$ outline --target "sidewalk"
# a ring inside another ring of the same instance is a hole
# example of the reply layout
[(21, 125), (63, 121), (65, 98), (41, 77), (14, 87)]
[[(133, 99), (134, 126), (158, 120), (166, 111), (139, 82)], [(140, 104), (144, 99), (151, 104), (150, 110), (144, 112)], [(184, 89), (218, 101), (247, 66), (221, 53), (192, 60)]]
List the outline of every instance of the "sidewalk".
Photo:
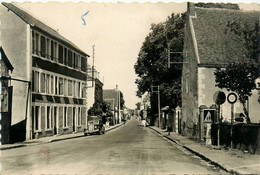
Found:
[[(40, 138), (38, 139), (34, 139), (18, 143), (10, 144), (0, 145), (0, 150), (4, 150), (16, 148), (30, 146), (46, 143), (54, 142), (59, 141), (70, 139), (82, 137), (84, 137), (84, 133), (83, 132), (79, 132), (79, 133), (68, 134), (64, 135), (59, 135), (47, 137)], [(119, 124), (112, 126), (108, 127), (110, 128), (105, 128), (106, 133), (107, 132), (120, 126), (124, 124), (122, 123), (120, 124)]]
[(182, 136), (172, 131), (168, 137), (168, 132), (165, 130), (159, 129), (158, 127), (154, 126), (148, 126), (152, 129), (158, 133), (179, 145), (183, 147), (204, 159), (224, 169), (230, 173), (235, 174), (260, 174), (260, 155), (253, 155), (237, 150), (228, 150), (222, 147), (221, 147), (220, 151), (219, 149), (214, 149), (213, 146), (206, 146), (204, 142), (202, 142), (195, 140), (190, 139), (184, 136)]

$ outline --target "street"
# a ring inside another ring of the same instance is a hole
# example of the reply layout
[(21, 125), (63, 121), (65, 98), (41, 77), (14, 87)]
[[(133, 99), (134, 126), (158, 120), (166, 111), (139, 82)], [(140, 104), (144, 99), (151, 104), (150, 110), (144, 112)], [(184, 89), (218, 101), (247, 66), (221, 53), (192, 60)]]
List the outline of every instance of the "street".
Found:
[(62, 141), (8, 150), (1, 151), (2, 174), (88, 174), (225, 174), (226, 172), (210, 164), (173, 143), (165, 139), (149, 128), (143, 128), (140, 121), (133, 119), (126, 124), (103, 135), (95, 135)]

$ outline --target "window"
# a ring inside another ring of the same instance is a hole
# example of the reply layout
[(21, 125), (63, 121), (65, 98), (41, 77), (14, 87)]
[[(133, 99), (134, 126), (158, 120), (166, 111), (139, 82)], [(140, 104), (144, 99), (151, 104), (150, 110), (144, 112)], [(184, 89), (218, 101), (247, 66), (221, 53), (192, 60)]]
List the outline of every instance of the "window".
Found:
[(86, 58), (85, 57), (81, 57), (81, 70), (85, 72), (86, 72)]
[(36, 35), (34, 31), (32, 31), (32, 53), (35, 54), (36, 54)]
[(78, 56), (78, 69), (81, 70), (81, 58), (82, 57)]
[(50, 83), (50, 93), (53, 94), (54, 94), (53, 88), (54, 86), (53, 87), (54, 83), (54, 78), (51, 74)]
[(67, 96), (68, 94), (68, 80), (66, 79), (64, 79), (64, 95)]
[(73, 96), (76, 96), (76, 86), (75, 88), (76, 82), (74, 80), (72, 85), (73, 87), (72, 88), (73, 92)]
[(36, 38), (35, 43), (35, 53), (38, 55), (40, 55), (40, 37), (38, 33), (35, 34), (35, 40)]
[(75, 93), (74, 96), (77, 97), (78, 97), (78, 82), (74, 82), (75, 86), (75, 91), (74, 89)]
[(51, 117), (50, 118), (51, 122), (50, 120), (50, 127), (53, 128), (53, 125), (54, 113), (53, 109), (55, 108), (51, 107), (50, 110)]
[(72, 67), (72, 51), (70, 50), (68, 50), (68, 66)]
[(76, 53), (73, 53), (72, 60), (72, 67), (75, 68), (75, 66), (76, 60), (75, 62), (76, 57)]
[(55, 42), (51, 41), (51, 60), (54, 60), (55, 59), (54, 50), (54, 43)]
[(81, 98), (81, 89), (80, 82), (78, 82), (78, 97)]
[(75, 67), (77, 70), (79, 66), (78, 65), (78, 59), (79, 55), (77, 53), (75, 56), (75, 63), (74, 61), (75, 65)]
[(72, 80), (68, 80), (68, 96), (72, 96), (73, 95), (72, 92)]
[(49, 94), (50, 92), (50, 75), (46, 74), (46, 93)]
[(46, 38), (43, 36), (41, 36), (41, 45), (40, 43), (41, 47), (41, 56), (44, 57), (46, 56)]
[(45, 87), (46, 89), (45, 84), (45, 74), (43, 73), (41, 73), (40, 87), (41, 89), (39, 90), (43, 93), (45, 93)]
[(58, 95), (58, 89), (59, 91), (58, 86), (59, 88), (58, 78), (59, 77), (55, 76), (55, 95)]
[[(51, 59), (55, 61), (56, 62), (58, 62), (57, 57), (57, 43), (53, 41), (51, 41)], [(63, 56), (61, 59), (59, 56), (59, 59), (63, 60)]]
[(64, 111), (63, 122), (63, 127), (67, 127), (67, 107), (64, 107)]
[(57, 63), (58, 61), (58, 46), (57, 42), (54, 42), (54, 59)]
[(59, 95), (63, 95), (63, 78), (59, 78)]
[(47, 53), (46, 58), (51, 59), (51, 48), (50, 39), (47, 38), (46, 41), (46, 55)]
[(79, 106), (78, 111), (78, 121), (77, 119), (78, 123), (78, 126), (82, 125), (81, 124), (81, 108)]
[(46, 128), (49, 129), (51, 128), (51, 113), (50, 106), (47, 106), (47, 108), (46, 115), (47, 113), (46, 120)]
[(67, 65), (68, 65), (68, 61), (67, 48), (64, 47), (64, 64)]
[(39, 106), (33, 106), (32, 109), (32, 116), (34, 120), (34, 130), (36, 130), (36, 131), (40, 129), (40, 117)]
[(34, 84), (35, 90), (35, 92), (39, 92), (39, 82), (40, 78), (39, 77), (39, 72), (35, 72), (34, 78), (35, 78)]
[(35, 92), (35, 81), (34, 83), (35, 79), (34, 77), (36, 76), (34, 76), (35, 72), (33, 71), (32, 71), (32, 81), (31, 79), (32, 83), (32, 91)]
[(61, 63), (62, 65), (63, 61), (63, 46), (59, 45), (59, 54), (58, 59), (60, 64)]

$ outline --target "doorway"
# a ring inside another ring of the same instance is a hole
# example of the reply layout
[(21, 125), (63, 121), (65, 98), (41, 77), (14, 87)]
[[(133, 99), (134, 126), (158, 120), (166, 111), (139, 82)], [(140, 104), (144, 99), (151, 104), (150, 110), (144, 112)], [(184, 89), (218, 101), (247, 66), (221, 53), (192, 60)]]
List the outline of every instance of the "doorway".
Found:
[(57, 107), (54, 107), (54, 135), (57, 135), (58, 134), (57, 121)]
[(76, 130), (76, 109), (77, 108), (73, 107), (73, 117), (72, 115), (73, 121), (73, 132), (77, 131)]

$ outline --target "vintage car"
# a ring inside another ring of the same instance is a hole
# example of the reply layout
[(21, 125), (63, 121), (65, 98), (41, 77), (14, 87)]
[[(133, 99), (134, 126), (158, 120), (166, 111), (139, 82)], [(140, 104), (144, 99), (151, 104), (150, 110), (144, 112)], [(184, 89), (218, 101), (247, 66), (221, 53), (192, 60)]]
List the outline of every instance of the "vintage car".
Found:
[(87, 126), (88, 127), (84, 128), (84, 134), (85, 136), (88, 135), (95, 133), (97, 133), (101, 135), (101, 134), (105, 134), (105, 127), (102, 122), (102, 119), (98, 118), (94, 118), (94, 119), (89, 120), (87, 124)]

